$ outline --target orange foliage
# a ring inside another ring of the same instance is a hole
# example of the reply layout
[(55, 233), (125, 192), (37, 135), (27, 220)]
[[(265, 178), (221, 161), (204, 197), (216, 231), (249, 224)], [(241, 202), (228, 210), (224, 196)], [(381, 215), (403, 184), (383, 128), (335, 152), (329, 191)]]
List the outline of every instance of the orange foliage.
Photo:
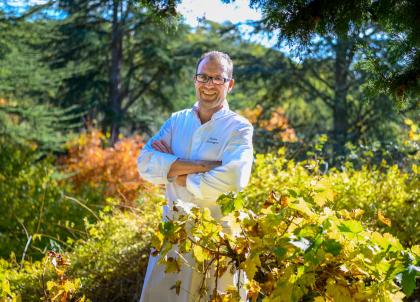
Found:
[(283, 109), (280, 107), (274, 109), (271, 113), (270, 119), (262, 119), (263, 109), (261, 106), (257, 105), (254, 109), (245, 109), (240, 113), (249, 120), (252, 124), (271, 132), (275, 132), (275, 136), (277, 136), (281, 141), (288, 142), (294, 142), (298, 141), (295, 130), (291, 127)]
[(142, 139), (138, 136), (134, 136), (130, 138), (123, 138), (112, 147), (103, 147), (106, 137), (99, 131), (95, 129), (81, 135), (76, 140), (69, 143), (68, 155), (59, 161), (65, 166), (65, 171), (74, 174), (71, 178), (76, 187), (80, 188), (84, 185), (88, 185), (94, 188), (105, 187), (105, 197), (116, 197), (120, 199), (126, 204), (132, 204), (138, 195), (138, 191), (149, 191), (153, 186), (141, 179), (138, 173), (137, 166), (137, 158), (139, 151), (144, 145)]

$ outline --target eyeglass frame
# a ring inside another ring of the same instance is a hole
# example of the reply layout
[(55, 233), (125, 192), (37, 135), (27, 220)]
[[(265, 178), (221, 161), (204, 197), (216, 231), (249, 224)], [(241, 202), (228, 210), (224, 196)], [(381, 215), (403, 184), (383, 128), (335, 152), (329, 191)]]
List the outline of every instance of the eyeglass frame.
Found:
[[(203, 84), (208, 83), (211, 79), (211, 82), (215, 85), (223, 85), (231, 80), (232, 80), (232, 78), (228, 78), (220, 77), (221, 78), (225, 81), (224, 82), (220, 84), (215, 83), (214, 80), (217, 77), (212, 77), (205, 74), (195, 74), (194, 78), (195, 80), (196, 81)], [(203, 82), (198, 80), (197, 77), (198, 76), (200, 75), (205, 76), (208, 78), (207, 81)]]

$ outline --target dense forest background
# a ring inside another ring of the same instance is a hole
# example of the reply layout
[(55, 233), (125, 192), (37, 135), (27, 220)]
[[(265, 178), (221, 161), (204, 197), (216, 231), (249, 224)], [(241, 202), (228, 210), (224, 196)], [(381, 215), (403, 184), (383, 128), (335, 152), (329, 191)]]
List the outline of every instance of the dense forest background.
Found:
[[(142, 146), (172, 112), (193, 106), (195, 99), (193, 80), (196, 61), (205, 51), (218, 50), (228, 53), (234, 61), (235, 88), (228, 98), (231, 109), (248, 118), (255, 127), (254, 140), (257, 162), (246, 200), (242, 206), (255, 212), (270, 199), (270, 190), (311, 203), (319, 190), (332, 193), (323, 195), (333, 210), (354, 211), (358, 207), (365, 212), (362, 226), (369, 230), (393, 234), (401, 243), (390, 257), (386, 248), (382, 258), (394, 263), (365, 284), (389, 281), (396, 286), (375, 292), (394, 300), (418, 294), (419, 253), (419, 127), (419, 3), (414, 1), (251, 1), (251, 6), (262, 11), (263, 20), (245, 24), (253, 28), (252, 39), (243, 33), (243, 24), (217, 23), (203, 19), (197, 27), (190, 27), (177, 10), (178, 1), (84, 0), (59, 0), (37, 5), (11, 5), (6, 1), (0, 7), (0, 210), (2, 218), (0, 222), (0, 301), (83, 301), (134, 301), (139, 298), (147, 258), (160, 218), (159, 208), (162, 203), (162, 191), (141, 180), (137, 175), (136, 158)], [(328, 301), (345, 301), (327, 288), (284, 297), (284, 301), (313, 300), (318, 294)], [(252, 264), (258, 273), (250, 278), (261, 285), (271, 262), (260, 255), (260, 260)], [(250, 300), (260, 299), (277, 292), (251, 283)], [(278, 45), (270, 48), (255, 42), (261, 35)], [(411, 253), (410, 260), (394, 260), (405, 253)], [(314, 182), (324, 184), (311, 191)], [(349, 289), (350, 301), (358, 301)], [(394, 294), (400, 286), (404, 295)], [(395, 261), (406, 266), (394, 268)], [(235, 201), (232, 210), (240, 210)], [(286, 256), (277, 254), (278, 262)]]

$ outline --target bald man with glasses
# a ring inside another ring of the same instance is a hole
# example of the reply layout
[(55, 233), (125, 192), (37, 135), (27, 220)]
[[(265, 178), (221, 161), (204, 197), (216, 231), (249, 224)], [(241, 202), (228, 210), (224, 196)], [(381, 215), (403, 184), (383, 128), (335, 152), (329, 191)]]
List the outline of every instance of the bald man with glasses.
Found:
[[(196, 73), (193, 77), (197, 102), (192, 108), (173, 113), (156, 135), (152, 137), (141, 151), (138, 160), (139, 173), (145, 179), (155, 184), (165, 184), (167, 204), (164, 208), (164, 217), (176, 218), (173, 208), (174, 202), (178, 201), (202, 208), (209, 208), (215, 220), (223, 217), (216, 201), (220, 195), (230, 192), (239, 192), (248, 184), (253, 160), (252, 134), (253, 128), (249, 121), (230, 110), (227, 100), (227, 95), (234, 88), (233, 63), (227, 54), (217, 51), (211, 51), (203, 55), (197, 63)], [(150, 256), (140, 302), (172, 302), (207, 301), (208, 297), (200, 297), (199, 291), (202, 275), (187, 265), (183, 265), (180, 274), (166, 274), (163, 266), (158, 265), (159, 256)], [(218, 282), (218, 291), (224, 291), (227, 286), (237, 284), (238, 274), (232, 275), (227, 271)], [(171, 288), (177, 280), (181, 280), (181, 290), (178, 296)], [(211, 275), (208, 284), (215, 284)], [(192, 258), (187, 256), (189, 264), (193, 264)], [(176, 257), (176, 251), (172, 252)]]

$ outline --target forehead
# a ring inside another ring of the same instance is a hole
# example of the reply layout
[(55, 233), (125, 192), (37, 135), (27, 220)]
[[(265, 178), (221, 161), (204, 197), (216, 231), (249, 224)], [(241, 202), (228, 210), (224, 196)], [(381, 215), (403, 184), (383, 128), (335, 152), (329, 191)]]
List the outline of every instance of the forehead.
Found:
[(207, 57), (202, 60), (199, 65), (197, 69), (197, 73), (203, 73), (211, 76), (214, 75), (227, 76), (228, 72), (228, 68), (226, 60), (222, 59)]

